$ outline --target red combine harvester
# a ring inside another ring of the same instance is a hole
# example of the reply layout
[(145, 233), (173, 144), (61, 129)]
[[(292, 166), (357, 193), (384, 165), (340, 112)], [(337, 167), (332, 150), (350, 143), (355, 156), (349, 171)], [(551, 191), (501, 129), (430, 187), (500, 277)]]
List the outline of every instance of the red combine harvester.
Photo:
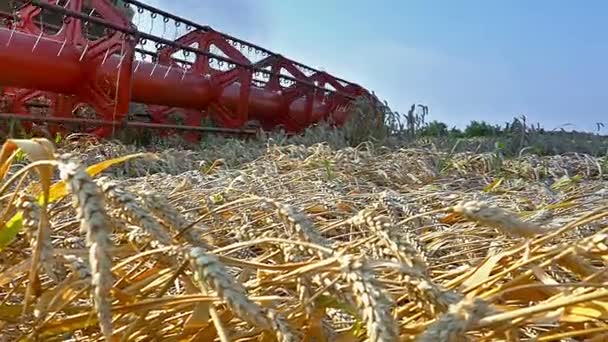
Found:
[[(313, 124), (325, 121), (340, 126), (346, 122), (353, 102), (361, 97), (379, 105), (377, 99), (360, 86), (298, 63), (258, 46), (189, 21), (135, 0), (55, 0), (41, 1), (9, 0), (0, 5), (0, 85), (2, 89), (0, 105), (0, 122), (13, 118), (20, 120), (25, 127), (31, 129), (34, 123), (46, 123), (51, 134), (70, 132), (76, 123), (81, 130), (102, 138), (111, 136), (118, 128), (127, 126), (159, 129), (161, 134), (178, 131), (190, 131), (185, 136), (190, 140), (197, 140), (202, 132), (214, 131), (225, 134), (247, 134), (256, 132), (248, 128), (253, 124), (266, 130), (282, 127), (289, 133), (298, 133)], [(145, 110), (133, 121), (133, 103), (142, 104)], [(150, 24), (149, 34), (133, 22), (143, 18)], [(155, 25), (163, 34), (153, 33)]]

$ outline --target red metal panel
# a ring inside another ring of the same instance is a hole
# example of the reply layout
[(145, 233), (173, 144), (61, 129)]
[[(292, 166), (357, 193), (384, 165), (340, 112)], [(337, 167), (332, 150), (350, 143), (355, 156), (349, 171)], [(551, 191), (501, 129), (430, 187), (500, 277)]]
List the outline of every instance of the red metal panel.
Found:
[[(204, 111), (223, 128), (241, 128), (250, 120), (256, 120), (266, 129), (281, 125), (291, 132), (297, 132), (316, 122), (328, 120), (340, 125), (347, 121), (348, 106), (356, 96), (368, 96), (367, 92), (357, 85), (345, 82), (326, 73), (310, 69), (306, 75), (303, 66), (279, 55), (272, 54), (257, 63), (252, 63), (236, 46), (236, 39), (204, 27), (181, 36), (173, 44), (159, 50), (156, 63), (135, 60), (135, 42), (129, 20), (106, 0), (89, 0), (100, 17), (113, 27), (109, 34), (95, 41), (89, 41), (83, 34), (80, 19), (85, 0), (71, 0), (63, 13), (76, 16), (67, 18), (56, 34), (42, 33), (34, 21), (41, 9), (31, 4), (22, 8), (18, 25), (0, 29), (0, 85), (34, 90), (14, 90), (12, 111), (25, 114), (24, 100), (43, 95), (52, 101), (52, 115), (59, 117), (70, 117), (75, 106), (82, 102), (91, 105), (102, 119), (108, 121), (120, 121), (125, 119), (130, 101), (148, 103), (153, 122), (164, 124), (169, 120), (168, 114), (180, 108), (186, 115), (186, 124), (199, 125)], [(220, 71), (211, 68), (209, 53), (212, 45), (224, 53), (234, 66), (232, 70)], [(188, 70), (170, 55), (194, 43), (198, 44), (196, 58)], [(264, 86), (259, 86), (253, 81), (254, 68), (269, 67), (272, 74)], [(282, 85), (279, 78), (282, 70), (288, 72), (295, 82), (288, 86)], [(91, 129), (93, 133), (103, 136), (109, 135), (111, 127), (102, 125)], [(330, 85), (336, 92), (325, 91), (326, 85)], [(53, 5), (57, 1), (46, 1)]]

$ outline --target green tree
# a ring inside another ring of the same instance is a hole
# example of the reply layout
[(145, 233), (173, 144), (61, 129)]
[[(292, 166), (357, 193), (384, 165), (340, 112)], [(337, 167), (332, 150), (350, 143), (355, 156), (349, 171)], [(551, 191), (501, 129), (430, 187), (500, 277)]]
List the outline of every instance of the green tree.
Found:
[(424, 136), (444, 136), (448, 135), (448, 127), (445, 123), (435, 120), (433, 121), (428, 123), (421, 129), (420, 134)]
[(501, 129), (497, 126), (493, 126), (488, 123), (484, 121), (478, 121), (474, 120), (465, 128), (464, 133), (467, 137), (480, 137), (495, 136), (501, 134)]
[(451, 128), (449, 132), (449, 135), (456, 138), (460, 138), (464, 137), (464, 133), (459, 129), (454, 126), (454, 127)]

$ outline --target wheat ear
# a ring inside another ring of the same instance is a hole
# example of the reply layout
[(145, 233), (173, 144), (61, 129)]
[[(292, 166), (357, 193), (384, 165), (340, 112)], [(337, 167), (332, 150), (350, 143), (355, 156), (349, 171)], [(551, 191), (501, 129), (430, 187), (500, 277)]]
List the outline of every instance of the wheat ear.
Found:
[(423, 274), (427, 274), (427, 266), (424, 260), (419, 256), (418, 251), (409, 244), (408, 241), (399, 241), (399, 235), (395, 233), (394, 225), (388, 216), (382, 215), (375, 215), (373, 209), (364, 209), (349, 220), (354, 224), (359, 226), (366, 224), (391, 251), (398, 261), (416, 269)]
[(460, 302), (451, 305), (448, 312), (444, 314), (436, 321), (427, 328), (424, 333), (419, 336), (416, 340), (418, 342), (456, 342), (467, 341), (465, 335), (470, 327), (475, 323), (486, 316), (491, 314), (494, 310), (484, 301), (478, 298), (463, 298)]
[(65, 182), (72, 196), (72, 204), (76, 208), (77, 216), (80, 222), (81, 232), (86, 232), (86, 242), (89, 249), (89, 261), (92, 274), (91, 280), (93, 289), (93, 298), (99, 321), (100, 329), (106, 340), (110, 340), (112, 335), (112, 321), (110, 292), (113, 283), (111, 269), (112, 263), (107, 251), (111, 244), (109, 237), (111, 228), (105, 209), (104, 199), (100, 190), (83, 168), (74, 161), (69, 160), (67, 156), (61, 156), (59, 165), (60, 177)]
[(515, 215), (495, 206), (491, 206), (487, 202), (477, 201), (471, 201), (465, 202), (463, 201), (452, 208), (453, 211), (469, 219), (494, 228), (498, 230), (502, 233), (514, 237), (524, 237), (531, 238), (540, 234), (547, 233), (548, 230), (535, 224), (523, 221)]
[(424, 310), (429, 317), (433, 317), (438, 313), (447, 311), (449, 305), (457, 302), (460, 298), (458, 294), (443, 289), (437, 285), (429, 278), (426, 264), (418, 255), (416, 250), (408, 243), (402, 241), (399, 243), (392, 238), (393, 235), (392, 230), (393, 226), (388, 217), (383, 215), (375, 215), (372, 209), (364, 209), (349, 220), (352, 224), (359, 225), (366, 224), (371, 229), (396, 257), (397, 261), (403, 265), (398, 269), (401, 272), (399, 280), (408, 291), (407, 295), (409, 299), (415, 302), (416, 306)]
[(271, 325), (266, 317), (262, 308), (249, 299), (245, 288), (232, 277), (226, 268), (218, 259), (215, 255), (208, 254), (200, 247), (189, 248), (188, 256), (195, 271), (195, 278), (201, 287), (207, 290), (212, 290), (217, 292), (218, 296), (226, 301), (229, 307), (243, 320), (253, 325), (268, 330), (272, 330)]
[(65, 275), (66, 270), (62, 268), (62, 264), (58, 262), (54, 255), (50, 229), (44, 229), (39, 236), (41, 241), (37, 241), (37, 232), (39, 228), (41, 211), (42, 209), (38, 204), (34, 196), (27, 194), (23, 194), (17, 199), (16, 206), (21, 211), (23, 219), (23, 226), (29, 236), (31, 245), (33, 249), (40, 243), (40, 262), (45, 272), (54, 282), (59, 283), (62, 276)]
[(368, 267), (364, 261), (350, 256), (339, 257), (342, 276), (348, 283), (352, 289), (356, 304), (362, 319), (366, 324), (368, 338), (370, 342), (397, 341), (398, 335), (398, 327), (391, 313), (391, 301), (389, 297), (380, 286), (375, 278), (371, 268)]
[(278, 341), (283, 342), (294, 342), (302, 340), (298, 335), (293, 329), (285, 320), (280, 314), (273, 310), (267, 310), (266, 316), (271, 324), (273, 330)]
[(200, 247), (206, 250), (211, 250), (210, 246), (200, 238), (201, 229), (197, 226), (193, 226), (175, 207), (162, 197), (150, 191), (145, 191), (140, 194), (144, 204), (161, 222), (175, 233), (182, 237), (189, 245), (196, 247)]
[(153, 216), (138, 203), (135, 196), (131, 193), (121, 188), (114, 182), (110, 181), (105, 178), (96, 181), (102, 190), (109, 205), (110, 205), (118, 211), (121, 218), (132, 224), (140, 227), (154, 238), (156, 241), (165, 246), (171, 246), (171, 237)]
[[(408, 204), (403, 199), (403, 198), (390, 191), (385, 191), (380, 194), (380, 203), (386, 210), (390, 218), (396, 222), (398, 222), (403, 216), (408, 214)], [(425, 262), (427, 262), (427, 253), (424, 245), (407, 225), (398, 230), (396, 229), (391, 232), (392, 238), (401, 243), (407, 244), (417, 251), (417, 255)]]

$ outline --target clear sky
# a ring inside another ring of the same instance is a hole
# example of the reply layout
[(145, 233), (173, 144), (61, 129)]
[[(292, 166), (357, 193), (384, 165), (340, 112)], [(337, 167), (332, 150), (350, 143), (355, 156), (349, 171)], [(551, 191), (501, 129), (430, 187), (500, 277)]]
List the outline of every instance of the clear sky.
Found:
[(608, 123), (608, 0), (572, 1), (550, 0), (375, 0), (146, 0), (150, 4), (257, 44), (314, 67), (322, 68), (332, 74), (360, 84), (387, 101), (394, 110), (405, 113), (413, 102), (429, 105), (430, 118), (461, 127), (471, 120), (483, 120), (501, 124), (521, 114), (549, 129), (570, 123), (578, 130), (594, 130), (597, 121)]

